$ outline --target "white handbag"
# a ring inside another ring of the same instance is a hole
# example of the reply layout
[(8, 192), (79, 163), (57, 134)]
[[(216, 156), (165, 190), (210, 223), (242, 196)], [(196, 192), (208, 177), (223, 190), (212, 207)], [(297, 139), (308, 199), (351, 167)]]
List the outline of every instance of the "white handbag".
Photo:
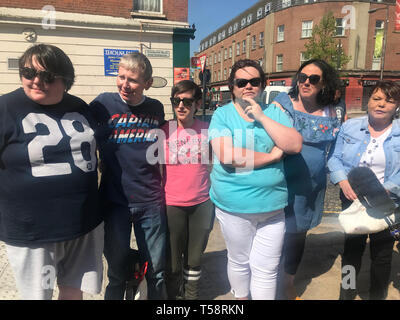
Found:
[(345, 233), (352, 234), (363, 234), (376, 233), (384, 230), (388, 228), (392, 225), (400, 220), (397, 212), (388, 216), (382, 217), (382, 212), (377, 212), (372, 208), (366, 208), (357, 198), (351, 205), (351, 206), (344, 210), (339, 214), (339, 222)]

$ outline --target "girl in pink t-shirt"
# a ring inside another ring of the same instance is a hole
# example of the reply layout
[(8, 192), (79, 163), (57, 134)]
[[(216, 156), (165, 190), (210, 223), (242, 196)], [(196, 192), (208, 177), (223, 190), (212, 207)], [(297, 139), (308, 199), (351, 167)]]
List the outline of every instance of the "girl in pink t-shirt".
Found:
[[(171, 101), (177, 120), (170, 120), (162, 128), (165, 134), (164, 147), (164, 156), (165, 164), (164, 177), (169, 235), (169, 248), (167, 256), (167, 265), (166, 280), (168, 299), (198, 299), (199, 283), (201, 272), (201, 258), (208, 241), (209, 234), (213, 227), (214, 215), (213, 205), (209, 197), (209, 189), (210, 185), (209, 170), (210, 157), (207, 132), (208, 128), (208, 123), (195, 119), (194, 114), (201, 105), (202, 91), (193, 81), (184, 80), (173, 86), (171, 94)], [(183, 271), (182, 268), (182, 256), (183, 258)]]

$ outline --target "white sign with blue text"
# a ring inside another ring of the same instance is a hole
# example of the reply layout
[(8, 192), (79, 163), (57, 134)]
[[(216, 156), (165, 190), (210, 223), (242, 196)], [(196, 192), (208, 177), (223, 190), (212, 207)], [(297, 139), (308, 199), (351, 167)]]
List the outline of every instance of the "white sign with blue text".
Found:
[(137, 52), (139, 51), (137, 50), (125, 49), (104, 49), (104, 75), (107, 76), (117, 76), (118, 72), (118, 65), (120, 60), (122, 56), (128, 53)]

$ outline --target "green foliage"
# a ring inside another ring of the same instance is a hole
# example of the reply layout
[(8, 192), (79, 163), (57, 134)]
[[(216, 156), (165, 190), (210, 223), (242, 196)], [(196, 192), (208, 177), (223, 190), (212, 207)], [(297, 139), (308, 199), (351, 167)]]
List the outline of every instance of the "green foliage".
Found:
[(332, 12), (329, 12), (323, 16), (319, 24), (314, 26), (313, 29), (312, 36), (305, 45), (306, 50), (305, 55), (310, 59), (316, 58), (324, 60), (336, 69), (341, 69), (350, 61), (351, 57), (346, 55), (343, 49), (340, 45), (339, 39), (335, 37), (336, 31), (336, 20)]

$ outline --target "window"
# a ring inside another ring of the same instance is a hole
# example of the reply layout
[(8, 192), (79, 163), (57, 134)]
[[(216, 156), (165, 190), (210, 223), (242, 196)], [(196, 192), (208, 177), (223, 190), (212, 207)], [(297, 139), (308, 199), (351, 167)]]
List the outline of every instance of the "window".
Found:
[(221, 51), (219, 51), (218, 54), (218, 62), (221, 62)]
[(291, 4), (291, 0), (282, 0), (282, 8), (285, 8), (290, 6)]
[(257, 42), (256, 37), (254, 34), (252, 37), (252, 50), (255, 50), (257, 47)]
[(8, 70), (18, 70), (19, 68), (19, 59), (15, 58), (8, 58)]
[(372, 70), (379, 70), (381, 66), (382, 48), (383, 37), (384, 31), (384, 21), (382, 20), (376, 20), (375, 27), (375, 40), (372, 63)]
[(384, 21), (382, 20), (376, 20), (375, 31), (374, 37), (375, 36), (376, 38), (377, 33), (381, 32), (383, 31), (379, 31), (384, 29)]
[(226, 79), (227, 77), (227, 71), (225, 67), (224, 70), (224, 78), (222, 79)]
[(258, 19), (262, 18), (263, 13), (263, 9), (261, 6), (257, 11), (257, 19)]
[(277, 27), (277, 42), (284, 41), (284, 25), (281, 25)]
[(230, 46), (229, 49), (229, 58), (232, 58), (232, 46)]
[(217, 53), (214, 53), (214, 64), (218, 63), (217, 62)]
[(281, 72), (283, 69), (283, 55), (277, 55), (276, 58), (276, 72)]
[(224, 50), (224, 59), (225, 61), (228, 57), (228, 52), (226, 47)]
[(305, 61), (309, 60), (309, 59), (305, 52), (301, 52), (300, 55), (300, 65), (302, 65)]
[(133, 3), (133, 10), (137, 12), (149, 12), (162, 13), (162, 1), (160, 0), (134, 0)]
[(246, 53), (246, 40), (243, 40), (242, 43), (242, 53)]
[(237, 56), (240, 55), (240, 43), (237, 43), (236, 48), (236, 54)]
[(301, 38), (307, 38), (312, 36), (313, 21), (303, 21), (302, 24), (302, 29)]
[(266, 4), (265, 7), (265, 15), (269, 14), (269, 13), (271, 10), (271, 2), (270, 2)]
[(219, 69), (218, 74), (218, 81), (222, 80), (221, 79), (221, 72)]
[(343, 24), (344, 21), (343, 18), (336, 18), (336, 34), (334, 35), (339, 36), (344, 36), (345, 34), (345, 30)]
[(259, 45), (260, 47), (264, 47), (264, 32), (260, 32), (259, 37)]

